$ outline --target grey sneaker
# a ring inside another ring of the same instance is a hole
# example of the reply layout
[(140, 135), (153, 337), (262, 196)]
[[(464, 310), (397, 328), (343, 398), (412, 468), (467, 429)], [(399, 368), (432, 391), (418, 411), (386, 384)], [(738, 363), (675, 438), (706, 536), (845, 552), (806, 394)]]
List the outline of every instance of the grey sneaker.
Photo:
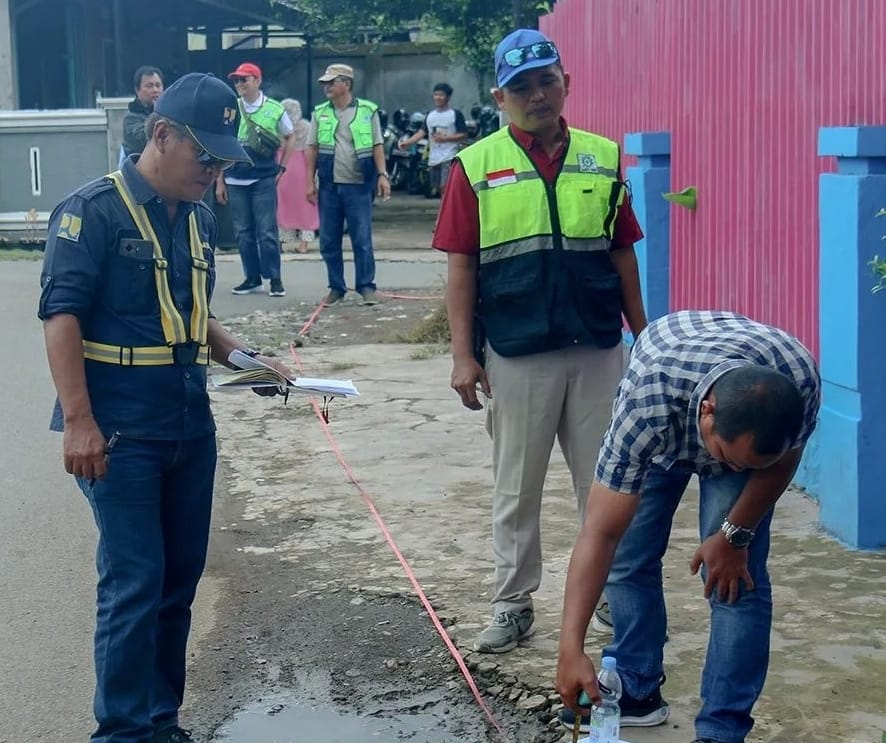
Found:
[(327, 295), (323, 299), (323, 304), (327, 305), (327, 306), (335, 304), (343, 300), (344, 298), (344, 294), (336, 290), (330, 290)]
[(496, 614), (491, 624), (478, 635), (473, 644), (474, 650), (484, 653), (505, 653), (515, 648), (519, 641), (531, 637), (534, 633), (534, 612), (530, 607), (519, 612), (513, 611), (506, 611)]
[(362, 304), (368, 306), (374, 305), (378, 304), (378, 297), (376, 291), (372, 289), (368, 289), (362, 292)]
[(592, 617), (592, 627), (598, 631), (611, 634), (613, 631), (613, 626), (610, 609), (608, 601), (604, 599), (598, 605)]

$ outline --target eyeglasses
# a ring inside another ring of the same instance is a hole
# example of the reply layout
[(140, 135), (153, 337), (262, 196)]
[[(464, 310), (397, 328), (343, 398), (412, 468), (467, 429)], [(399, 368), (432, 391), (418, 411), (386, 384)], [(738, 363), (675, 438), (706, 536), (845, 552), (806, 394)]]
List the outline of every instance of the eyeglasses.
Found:
[(555, 58), (559, 56), (556, 46), (551, 42), (537, 42), (530, 45), (510, 50), (504, 54), (503, 60), (511, 67), (518, 67), (531, 59), (544, 59)]
[(234, 161), (217, 158), (209, 153), (199, 142), (187, 126), (184, 131), (191, 141), (198, 149), (195, 155), (195, 159), (205, 168), (218, 168), (222, 171), (227, 171), (237, 163)]
[(331, 85), (335, 83), (343, 83), (349, 81), (349, 78), (343, 77), (336, 77), (331, 80), (323, 82), (323, 85)]

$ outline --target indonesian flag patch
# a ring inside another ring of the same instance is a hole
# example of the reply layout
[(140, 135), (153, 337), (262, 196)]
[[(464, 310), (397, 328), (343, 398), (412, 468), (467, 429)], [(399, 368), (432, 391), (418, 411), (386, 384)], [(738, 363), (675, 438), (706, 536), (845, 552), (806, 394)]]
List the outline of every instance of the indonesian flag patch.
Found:
[(518, 182), (517, 181), (516, 174), (514, 169), (505, 169), (486, 174), (486, 180), (489, 188), (493, 188)]

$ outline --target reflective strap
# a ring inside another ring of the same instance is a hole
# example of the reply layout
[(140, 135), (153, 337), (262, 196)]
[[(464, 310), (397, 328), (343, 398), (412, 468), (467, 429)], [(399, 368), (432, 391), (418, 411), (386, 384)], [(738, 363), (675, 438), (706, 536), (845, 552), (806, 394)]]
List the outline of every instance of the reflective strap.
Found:
[[(541, 180), (541, 175), (535, 170), (516, 173), (513, 176), (517, 182), (528, 180)], [(477, 193), (497, 186), (493, 183), (491, 186), (487, 179), (483, 179), (472, 185), (473, 190)]]
[[(603, 175), (612, 178), (617, 178), (618, 174), (617, 170), (597, 165), (596, 170), (592, 171), (596, 174)], [(578, 173), (587, 174), (588, 170), (582, 170), (579, 164), (564, 164), (561, 171), (565, 173)]]
[(611, 244), (610, 240), (605, 237), (587, 238), (572, 238), (563, 236), (563, 251), (583, 252), (608, 251)]
[(488, 264), (530, 253), (553, 249), (553, 241), (550, 235), (526, 238), (486, 248), (480, 250), (480, 265)]
[(196, 209), (189, 215), (189, 238), (192, 261), (192, 303), (190, 339), (203, 346), (207, 345), (208, 322), (209, 313), (208, 308), (208, 275), (209, 263), (205, 258), (203, 252), (203, 244), (200, 238), (197, 224)]
[(367, 158), (372, 156), (374, 147), (355, 149), (355, 154), (358, 159), (362, 159)]
[[(167, 366), (174, 364), (174, 350), (168, 346), (136, 347), (126, 347), (83, 340), (84, 358), (99, 362), (124, 366)], [(193, 363), (208, 366), (210, 359), (210, 348), (202, 344)]]
[(318, 154), (333, 155), (335, 150), (334, 145), (318, 145)]
[[(480, 264), (484, 265), (530, 253), (553, 249), (553, 240), (551, 235), (541, 235), (514, 241), (482, 249), (480, 253)], [(610, 247), (610, 242), (606, 237), (588, 238), (569, 238), (564, 236), (562, 247), (564, 251), (583, 252), (607, 251)]]
[(187, 342), (188, 338), (183, 318), (176, 308), (170, 290), (166, 271), (167, 262), (164, 258), (161, 246), (144, 207), (135, 203), (120, 171), (116, 171), (108, 176), (114, 183), (119, 194), (143, 238), (152, 242), (154, 255), (155, 282), (160, 306), (161, 322), (165, 340), (170, 345)]

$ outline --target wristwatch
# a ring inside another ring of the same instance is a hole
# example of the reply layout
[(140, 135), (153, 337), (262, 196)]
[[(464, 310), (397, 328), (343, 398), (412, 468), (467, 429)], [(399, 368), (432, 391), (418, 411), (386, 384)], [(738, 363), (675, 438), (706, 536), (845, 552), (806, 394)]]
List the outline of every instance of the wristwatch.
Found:
[(379, 172), (378, 175), (379, 177), (383, 177), (390, 181), (390, 177), (388, 173), (386, 172)]
[(749, 546), (755, 534), (754, 530), (736, 525), (731, 523), (727, 517), (723, 521), (719, 530), (723, 533), (730, 545), (737, 548), (745, 548)]

